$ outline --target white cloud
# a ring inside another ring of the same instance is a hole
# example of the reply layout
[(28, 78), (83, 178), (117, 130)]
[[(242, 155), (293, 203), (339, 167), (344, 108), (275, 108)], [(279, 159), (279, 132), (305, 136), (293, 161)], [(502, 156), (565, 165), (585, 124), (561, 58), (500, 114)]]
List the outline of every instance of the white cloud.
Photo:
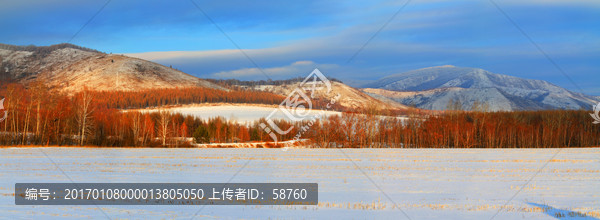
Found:
[(502, 1), (500, 2), (504, 4), (519, 5), (553, 5), (574, 6), (593, 7), (597, 7), (600, 6), (600, 1), (596, 0), (531, 0), (527, 1), (517, 0), (509, 0), (507, 1)]
[(214, 57), (225, 56), (229, 56), (240, 52), (237, 50), (213, 50), (211, 51), (169, 51), (151, 52), (133, 53), (123, 54), (125, 55), (142, 59), (149, 60), (158, 61), (162, 60), (183, 59), (187, 59), (191, 58), (196, 59)]
[(268, 68), (263, 68), (262, 71), (257, 68), (245, 68), (229, 71), (223, 71), (211, 74), (213, 77), (220, 78), (244, 78), (251, 77), (255, 76), (260, 77), (264, 76), (263, 72), (270, 77), (281, 76), (294, 76), (309, 73), (312, 69), (317, 68), (322, 68), (329, 69), (339, 67), (335, 64), (318, 64), (312, 61), (303, 60), (301, 61), (297, 61), (289, 65), (285, 66), (274, 67)]

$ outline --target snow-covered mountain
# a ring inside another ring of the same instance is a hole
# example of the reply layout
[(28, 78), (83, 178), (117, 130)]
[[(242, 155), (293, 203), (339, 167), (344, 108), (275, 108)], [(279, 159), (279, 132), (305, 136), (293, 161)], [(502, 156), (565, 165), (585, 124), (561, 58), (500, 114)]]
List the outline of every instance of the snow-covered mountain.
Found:
[[(334, 81), (332, 84), (332, 92), (327, 93), (323, 90), (315, 91), (315, 98), (329, 101), (339, 94), (340, 96), (337, 102), (342, 106), (351, 109), (359, 109), (368, 107), (373, 105), (383, 109), (406, 109), (407, 107), (396, 102), (392, 101), (387, 101), (383, 99), (376, 99), (362, 92), (343, 83)], [(292, 93), (294, 89), (300, 87), (299, 82), (279, 85), (258, 85), (253, 87), (253, 89), (270, 92), (285, 96)]]
[(470, 110), (475, 102), (487, 107), (490, 111), (508, 110), (567, 109), (588, 109), (599, 100), (596, 97), (570, 91), (542, 80), (525, 79), (506, 75), (492, 73), (482, 69), (450, 66), (440, 66), (415, 70), (386, 77), (373, 83), (364, 85), (363, 91), (374, 97), (391, 99), (403, 104), (420, 108), (439, 110), (447, 109), (451, 102), (459, 101), (463, 109)]
[(86, 87), (92, 90), (136, 90), (154, 88), (166, 88), (198, 86), (219, 89), (224, 89), (217, 85), (182, 72), (153, 62), (121, 55), (108, 54), (70, 44), (61, 44), (49, 46), (19, 46), (0, 44), (0, 78), (26, 84), (38, 80), (42, 80), (51, 88), (69, 92), (78, 91)]

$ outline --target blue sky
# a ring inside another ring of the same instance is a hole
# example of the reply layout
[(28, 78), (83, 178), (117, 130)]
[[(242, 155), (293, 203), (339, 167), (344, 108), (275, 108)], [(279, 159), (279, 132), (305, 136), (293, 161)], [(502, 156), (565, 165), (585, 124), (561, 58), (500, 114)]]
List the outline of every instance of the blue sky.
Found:
[[(541, 79), (575, 91), (580, 91), (489, 1), (464, 1), (412, 0), (353, 60), (347, 61), (399, 10), (406, 1), (307, 1), (195, 1), (200, 8), (273, 80), (306, 75), (316, 67), (327, 75), (355, 84), (414, 69), (442, 65), (450, 65), (482, 68), (492, 72), (533, 79)], [(190, 74), (204, 78), (267, 79), (208, 18), (189, 1), (131, 1), (113, 0), (74, 37), (71, 43), (108, 52), (131, 55), (172, 66)], [(555, 0), (495, 0), (499, 7), (552, 59), (562, 68), (585, 93), (600, 96), (600, 1), (594, 0), (559, 1)], [(66, 42), (104, 5), (105, 1), (55, 0), (41, 1), (0, 1), (0, 43), (23, 45), (47, 45)]]

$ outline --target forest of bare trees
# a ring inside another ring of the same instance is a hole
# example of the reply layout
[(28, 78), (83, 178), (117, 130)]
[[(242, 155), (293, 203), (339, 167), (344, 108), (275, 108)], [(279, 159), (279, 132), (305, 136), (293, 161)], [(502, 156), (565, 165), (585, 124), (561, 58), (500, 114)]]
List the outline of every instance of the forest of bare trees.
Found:
[[(8, 117), (0, 123), (0, 145), (79, 145), (125, 147), (188, 147), (195, 143), (221, 143), (263, 141), (271, 141), (271, 137), (258, 126), (264, 119), (246, 124), (231, 122), (223, 118), (199, 118), (162, 111), (147, 113), (136, 111), (122, 111), (126, 109), (173, 104), (219, 102), (279, 104), (284, 97), (269, 93), (252, 91), (225, 91), (200, 88), (170, 89), (129, 92), (94, 92), (85, 90), (69, 96), (49, 91), (43, 84), (32, 84), (28, 89), (19, 84), (2, 85), (0, 95), (5, 98), (4, 105)], [(559, 110), (504, 112), (465, 111), (457, 110), (427, 114), (408, 114), (401, 117), (378, 115), (378, 111), (366, 108), (360, 111), (343, 113), (311, 122), (311, 126), (307, 128), (305, 122), (292, 123), (281, 120), (275, 122), (281, 128), (295, 127), (290, 132), (277, 140), (292, 140), (302, 129), (301, 139), (305, 139), (310, 146), (317, 147), (421, 148), (429, 147), (444, 148), (537, 148), (560, 147), (584, 147), (600, 145), (600, 126), (592, 124), (588, 112), (581, 110)]]
[(142, 91), (90, 91), (91, 95), (95, 98), (95, 102), (99, 105), (108, 108), (128, 109), (133, 108), (143, 108), (170, 105), (188, 104), (197, 103), (216, 103), (220, 102), (233, 103), (249, 103), (272, 104), (278, 105), (285, 97), (271, 93), (256, 91), (241, 91), (232, 89), (228, 91), (201, 87), (187, 87), (185, 88), (175, 88), (153, 89)]
[(600, 127), (591, 123), (588, 112), (581, 110), (548, 110), (544, 111), (496, 112), (474, 112), (460, 111), (448, 112), (423, 118), (417, 117), (402, 118), (386, 117), (379, 117), (370, 115), (345, 113), (340, 116), (332, 116), (311, 128), (305, 137), (309, 139), (318, 146), (370, 147), (379, 148), (393, 147), (422, 148), (428, 147), (439, 148), (538, 148), (600, 146)]
[(84, 90), (71, 96), (51, 92), (41, 83), (34, 83), (28, 89), (19, 84), (1, 85), (0, 94), (5, 99), (4, 110), (8, 112), (8, 117), (0, 123), (0, 145), (82, 145), (107, 146), (189, 146), (189, 141), (197, 130), (205, 130), (207, 138), (202, 142), (209, 143), (264, 141), (269, 140), (267, 135), (256, 125), (242, 125), (228, 121), (223, 118), (202, 119), (161, 111), (154, 113), (142, 113), (135, 111), (126, 112), (122, 109), (191, 103), (221, 102), (278, 104), (285, 98), (271, 93), (247, 91), (228, 91), (200, 88), (166, 89), (156, 89), (139, 92), (101, 92)]

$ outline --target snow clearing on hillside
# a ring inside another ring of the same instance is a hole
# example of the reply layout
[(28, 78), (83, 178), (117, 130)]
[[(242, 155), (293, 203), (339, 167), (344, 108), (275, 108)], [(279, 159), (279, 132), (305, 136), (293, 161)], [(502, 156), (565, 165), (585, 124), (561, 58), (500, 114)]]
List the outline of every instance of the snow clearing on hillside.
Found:
[[(144, 113), (147, 112), (157, 112), (161, 110), (166, 110), (172, 113), (180, 113), (183, 115), (188, 115), (204, 119), (219, 117), (222, 117), (228, 120), (244, 124), (251, 123), (260, 119), (268, 117), (273, 111), (277, 111), (271, 116), (271, 119), (280, 120), (289, 120), (283, 111), (280, 110), (279, 106), (269, 105), (254, 105), (242, 104), (238, 105), (232, 104), (220, 104), (216, 105), (190, 105), (167, 108), (145, 109), (140, 111)], [(313, 109), (307, 114), (306, 118), (311, 118), (318, 115), (325, 117), (342, 114), (341, 112), (324, 110), (317, 110)]]

